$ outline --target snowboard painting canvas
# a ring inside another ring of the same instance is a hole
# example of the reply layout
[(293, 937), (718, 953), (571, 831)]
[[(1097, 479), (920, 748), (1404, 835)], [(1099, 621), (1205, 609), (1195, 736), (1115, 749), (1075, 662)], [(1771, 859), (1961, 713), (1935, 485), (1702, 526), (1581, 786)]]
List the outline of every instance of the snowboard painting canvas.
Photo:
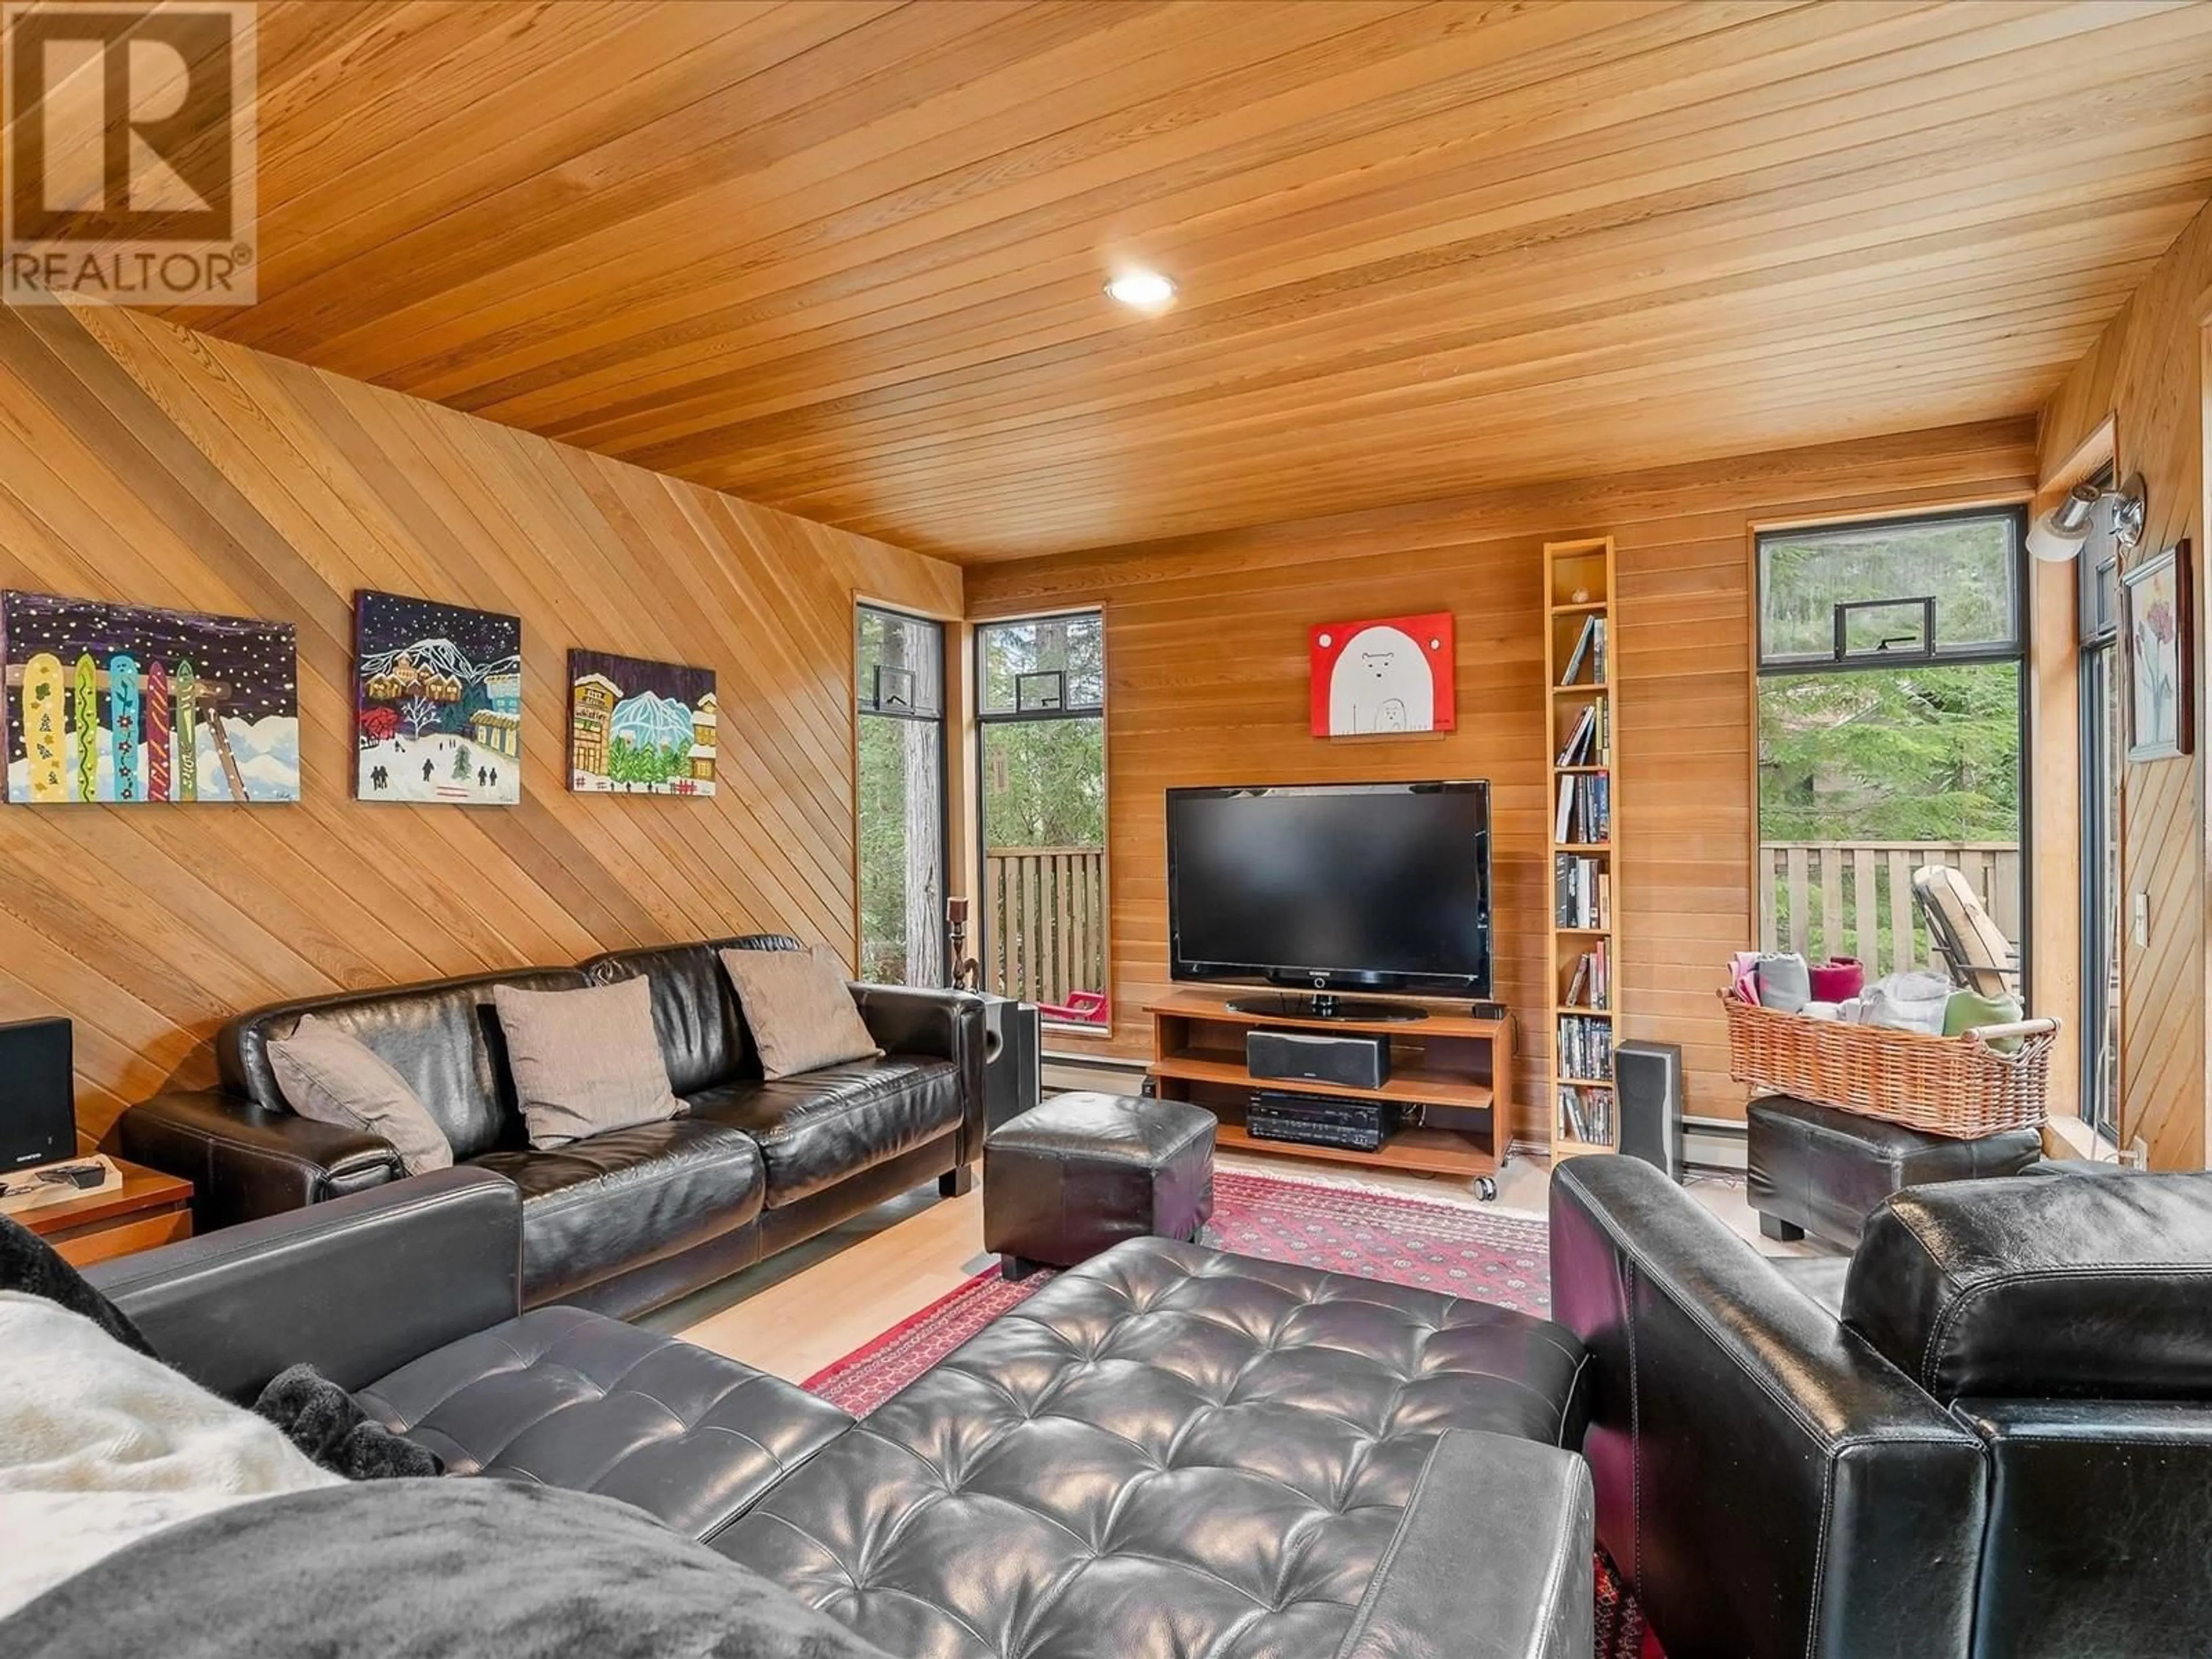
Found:
[(713, 796), (718, 712), (714, 671), (574, 649), (569, 654), (570, 704), (570, 787), (574, 792)]
[(365, 592), (357, 596), (356, 611), (356, 798), (365, 802), (512, 805), (521, 799), (521, 624), (519, 617), (382, 592)]
[(282, 803), (300, 799), (295, 636), (291, 624), (10, 591), (0, 594), (0, 661), (5, 661), (8, 766), (6, 799), (15, 804)]

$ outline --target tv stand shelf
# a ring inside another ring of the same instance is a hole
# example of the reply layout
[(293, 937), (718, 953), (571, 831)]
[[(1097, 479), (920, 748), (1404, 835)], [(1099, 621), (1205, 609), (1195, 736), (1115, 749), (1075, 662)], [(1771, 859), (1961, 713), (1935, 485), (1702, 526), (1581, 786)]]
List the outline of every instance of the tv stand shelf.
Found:
[[(1501, 1164), (1510, 1131), (1512, 1020), (1479, 1019), (1465, 1012), (1465, 1004), (1425, 1004), (1425, 1018), (1367, 1020), (1273, 1013), (1233, 1007), (1230, 996), (1180, 990), (1145, 1006), (1155, 1029), (1152, 1080), (1160, 1096), (1200, 1105), (1220, 1118), (1219, 1146), (1266, 1154), (1486, 1181)], [(1394, 1102), (1407, 1121), (1375, 1152), (1254, 1138), (1244, 1128), (1245, 1112), (1253, 1092), (1261, 1090)], [(1244, 1044), (1248, 1032), (1265, 1028), (1384, 1036), (1392, 1045), (1391, 1076), (1379, 1090), (1295, 1079), (1255, 1079), (1245, 1064)]]

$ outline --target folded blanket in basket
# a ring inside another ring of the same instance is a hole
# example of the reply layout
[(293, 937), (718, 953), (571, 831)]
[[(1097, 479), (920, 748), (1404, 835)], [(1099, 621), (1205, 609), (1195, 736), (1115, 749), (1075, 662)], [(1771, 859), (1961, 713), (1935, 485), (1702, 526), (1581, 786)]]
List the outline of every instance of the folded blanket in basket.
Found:
[(1939, 1036), (1944, 1035), (1946, 1013), (1953, 987), (1943, 975), (1924, 972), (1902, 972), (1886, 976), (1868, 988), (1860, 1001), (1859, 1023)]

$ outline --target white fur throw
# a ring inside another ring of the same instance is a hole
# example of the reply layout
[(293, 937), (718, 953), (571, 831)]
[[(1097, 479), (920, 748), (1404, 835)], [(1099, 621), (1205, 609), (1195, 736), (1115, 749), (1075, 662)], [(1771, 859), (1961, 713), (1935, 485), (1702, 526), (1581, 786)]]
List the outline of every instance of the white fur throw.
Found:
[(261, 1497), (343, 1484), (340, 1477), (318, 1468), (271, 1424), (111, 1339), (89, 1321), (44, 1299), (0, 1291), (0, 1619), (108, 1554), (162, 1528)]

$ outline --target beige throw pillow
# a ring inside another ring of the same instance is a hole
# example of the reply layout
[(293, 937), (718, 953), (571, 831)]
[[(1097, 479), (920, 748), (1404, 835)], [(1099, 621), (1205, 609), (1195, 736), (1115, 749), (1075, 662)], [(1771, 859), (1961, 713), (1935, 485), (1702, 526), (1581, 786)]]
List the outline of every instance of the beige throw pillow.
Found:
[(452, 1166), (454, 1158), (447, 1136), (408, 1084), (391, 1065), (335, 1024), (310, 1014), (302, 1017), (289, 1036), (268, 1043), (269, 1062), (286, 1103), (302, 1117), (362, 1131), (384, 1139), (397, 1151), (407, 1175), (416, 1175)]
[(675, 1117), (684, 1109), (672, 1093), (652, 1019), (649, 979), (639, 977), (601, 987), (553, 991), (527, 991), (500, 984), (492, 992), (531, 1145), (542, 1151), (605, 1132)]
[(875, 1057), (882, 1054), (866, 1029), (850, 990), (844, 965), (834, 954), (817, 948), (812, 951), (725, 949), (720, 952), (758, 1051), (766, 1079), (775, 1079), (852, 1060)]

